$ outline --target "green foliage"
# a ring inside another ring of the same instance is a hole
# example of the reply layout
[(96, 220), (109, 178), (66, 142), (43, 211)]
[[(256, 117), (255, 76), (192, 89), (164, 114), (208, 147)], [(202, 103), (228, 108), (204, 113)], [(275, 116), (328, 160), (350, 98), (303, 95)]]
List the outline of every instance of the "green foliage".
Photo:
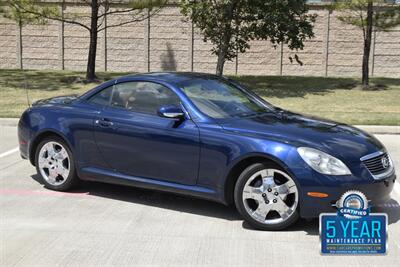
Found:
[(228, 0), (218, 1), (198, 1), (184, 0), (180, 2), (182, 9), (182, 13), (191, 19), (196, 26), (201, 30), (205, 41), (210, 41), (214, 44), (213, 53), (218, 54), (222, 46), (226, 46), (227, 51), (225, 58), (229, 60), (233, 59), (236, 55), (237, 51), (243, 52), (249, 47), (248, 42), (250, 39), (254, 39), (253, 22), (256, 17), (252, 10), (252, 8), (248, 0), (242, 1), (232, 1)]
[(259, 0), (257, 1), (253, 1), (257, 7), (258, 17), (256, 31), (256, 37), (260, 39), (269, 39), (274, 45), (282, 42), (288, 45), (289, 48), (294, 50), (303, 49), (305, 40), (314, 37), (313, 28), (313, 23), (315, 22), (316, 14), (308, 14), (308, 9), (306, 5), (306, 1), (297, 0), (279, 1), (269, 1)]
[(365, 28), (367, 24), (367, 15), (368, 3), (372, 2), (374, 7), (373, 11), (372, 24), (375, 29), (384, 31), (388, 29), (392, 28), (400, 24), (400, 5), (392, 4), (388, 4), (388, 1), (382, 0), (341, 0), (343, 1), (338, 1), (332, 5), (334, 10), (340, 11), (340, 15), (338, 15), (338, 19), (347, 24), (353, 25), (361, 28)]
[(127, 3), (129, 7), (136, 10), (147, 9), (151, 10), (155, 8), (164, 6), (166, 5), (168, 1), (166, 0), (131, 0)]
[(214, 44), (212, 52), (218, 55), (222, 50), (226, 50), (225, 59), (231, 60), (237, 56), (237, 53), (244, 53), (249, 47), (249, 41), (256, 39), (268, 39), (274, 44), (285, 43), (292, 49), (302, 49), (304, 39), (313, 37), (312, 29), (315, 16), (307, 13), (306, 1), (296, 0), (281, 1), (277, 0), (205, 0), (201, 1), (185, 0), (181, 0), (180, 3), (182, 13), (193, 21), (194, 24), (200, 29), (205, 41), (209, 41)]
[[(6, 5), (0, 8), (1, 15), (23, 25), (28, 24), (43, 24), (50, 20), (55, 20), (78, 25), (90, 30), (90, 26), (86, 22), (89, 15), (80, 13), (73, 13), (61, 14), (59, 7), (58, 8), (59, 3), (52, 3), (47, 1), (33, 0), (8, 0)], [(121, 2), (117, 0), (113, 1), (105, 0), (89, 1), (91, 0), (84, 0), (80, 1), (76, 1), (76, 3), (88, 6), (93, 9), (94, 8), (98, 9), (98, 13), (95, 17), (98, 19), (102, 18), (106, 15), (124, 14), (132, 16), (122, 23), (127, 24), (133, 22), (143, 20), (149, 15), (141, 13), (145, 9), (156, 12), (167, 3), (167, 0), (130, 0), (125, 2), (126, 5), (120, 7), (114, 6), (111, 8), (112, 4), (117, 4)], [(114, 25), (108, 25), (108, 27), (120, 26), (121, 22)], [(105, 27), (99, 27), (99, 30), (103, 30)], [(92, 16), (90, 19), (94, 19)]]
[[(48, 5), (44, 6), (38, 6), (35, 2), (37, 1), (31, 0), (9, 0), (7, 5), (0, 7), (0, 14), (4, 17), (12, 20), (22, 26), (28, 24), (45, 24), (47, 21), (46, 16), (59, 16), (59, 12), (57, 8), (53, 6)], [(30, 12), (26, 12), (29, 10)]]

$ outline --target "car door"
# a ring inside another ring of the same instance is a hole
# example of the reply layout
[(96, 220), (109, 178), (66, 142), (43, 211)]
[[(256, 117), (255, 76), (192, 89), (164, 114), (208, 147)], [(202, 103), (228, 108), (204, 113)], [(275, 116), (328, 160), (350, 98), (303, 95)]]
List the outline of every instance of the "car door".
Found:
[(180, 99), (172, 90), (160, 84), (148, 82), (127, 82), (116, 84), (112, 89), (110, 102), (101, 112), (95, 123), (95, 139), (102, 156), (112, 169), (122, 173), (138, 177), (156, 179), (191, 185), (197, 182), (200, 148), (199, 139), (199, 129), (193, 121), (188, 119), (178, 123), (175, 119), (160, 117), (156, 112), (161, 105), (180, 105)]

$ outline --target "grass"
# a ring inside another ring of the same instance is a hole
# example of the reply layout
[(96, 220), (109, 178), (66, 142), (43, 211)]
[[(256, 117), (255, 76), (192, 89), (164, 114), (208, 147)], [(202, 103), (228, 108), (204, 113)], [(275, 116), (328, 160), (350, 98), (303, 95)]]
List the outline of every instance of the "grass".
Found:
[[(237, 80), (251, 88), (258, 94), (271, 103), (282, 108), (297, 112), (319, 116), (346, 123), (353, 124), (400, 125), (400, 79), (378, 78), (372, 78), (370, 82), (384, 86), (384, 89), (372, 91), (365, 91), (353, 89), (360, 81), (356, 78), (338, 78), (279, 76), (235, 76)], [(27, 106), (26, 92), (24, 88), (26, 82), (29, 92), (29, 97), (31, 101), (59, 95), (74, 94), (80, 94), (97, 85), (78, 82), (84, 78), (84, 73), (80, 72), (60, 71), (36, 71), (0, 70), (0, 117), (18, 117)], [(101, 80), (106, 80), (123, 75), (123, 73), (105, 73), (99, 72), (98, 75)]]

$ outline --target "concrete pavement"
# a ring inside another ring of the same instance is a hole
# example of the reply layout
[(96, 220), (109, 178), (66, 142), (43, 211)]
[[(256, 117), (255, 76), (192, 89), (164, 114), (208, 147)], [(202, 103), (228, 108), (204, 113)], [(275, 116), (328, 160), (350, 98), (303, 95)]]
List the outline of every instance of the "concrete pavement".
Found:
[[(400, 258), (400, 191), (393, 192), (391, 201), (377, 209), (389, 214), (389, 239), (388, 256), (320, 256), (319, 251), (318, 221), (301, 221), (289, 229), (278, 232), (266, 232), (253, 230), (241, 220), (234, 208), (206, 201), (140, 189), (95, 183), (85, 183), (76, 191), (69, 193), (54, 192), (43, 188), (33, 167), (16, 152), (1, 156), (17, 146), (16, 131), (15, 127), (5, 126), (0, 129), (0, 266), (122, 266), (126, 265), (191, 266), (359, 266), (398, 266)], [(386, 145), (399, 169), (400, 165), (400, 137), (393, 135), (376, 135)]]

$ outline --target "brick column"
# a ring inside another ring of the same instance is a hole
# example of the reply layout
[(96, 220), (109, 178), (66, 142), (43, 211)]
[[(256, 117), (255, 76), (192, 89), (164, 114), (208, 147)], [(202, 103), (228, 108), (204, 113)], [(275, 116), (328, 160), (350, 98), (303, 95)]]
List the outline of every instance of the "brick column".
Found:
[(16, 48), (17, 56), (16, 54), (17, 62), (17, 68), (22, 69), (23, 69), (22, 51), (23, 50), (22, 37), (22, 23), (17, 23), (17, 27), (16, 42)]
[[(61, 70), (64, 70), (65, 68), (64, 60), (65, 54), (64, 32), (64, 22), (59, 22), (59, 29), (58, 38), (59, 56), (59, 66)], [(64, 17), (65, 3), (63, 0), (60, 6), (60, 11), (62, 18)]]
[(376, 30), (374, 29), (372, 37), (371, 50), (370, 59), (371, 57), (370, 64), (370, 75), (372, 76), (374, 75), (375, 59), (375, 54), (376, 38)]
[(189, 24), (189, 60), (188, 62), (189, 66), (189, 71), (193, 72), (194, 68), (194, 25), (192, 21), (190, 21)]
[(330, 20), (331, 12), (328, 10), (326, 10), (325, 31), (325, 37), (323, 41), (324, 45), (324, 49), (323, 56), (324, 56), (323, 61), (324, 72), (324, 76), (328, 76), (328, 70), (329, 62), (328, 64), (329, 56), (329, 48), (330, 30)]
[(148, 72), (150, 72), (150, 15), (149, 10), (147, 10), (147, 13), (148, 17), (144, 22), (144, 46), (146, 70)]
[(280, 43), (278, 49), (277, 48), (278, 52), (278, 75), (282, 76), (283, 72), (283, 43), (284, 42)]
[(107, 71), (107, 15), (105, 15), (104, 18), (104, 28), (105, 26), (103, 33), (103, 43), (102, 41), (103, 50), (104, 66), (103, 65), (104, 71)]

